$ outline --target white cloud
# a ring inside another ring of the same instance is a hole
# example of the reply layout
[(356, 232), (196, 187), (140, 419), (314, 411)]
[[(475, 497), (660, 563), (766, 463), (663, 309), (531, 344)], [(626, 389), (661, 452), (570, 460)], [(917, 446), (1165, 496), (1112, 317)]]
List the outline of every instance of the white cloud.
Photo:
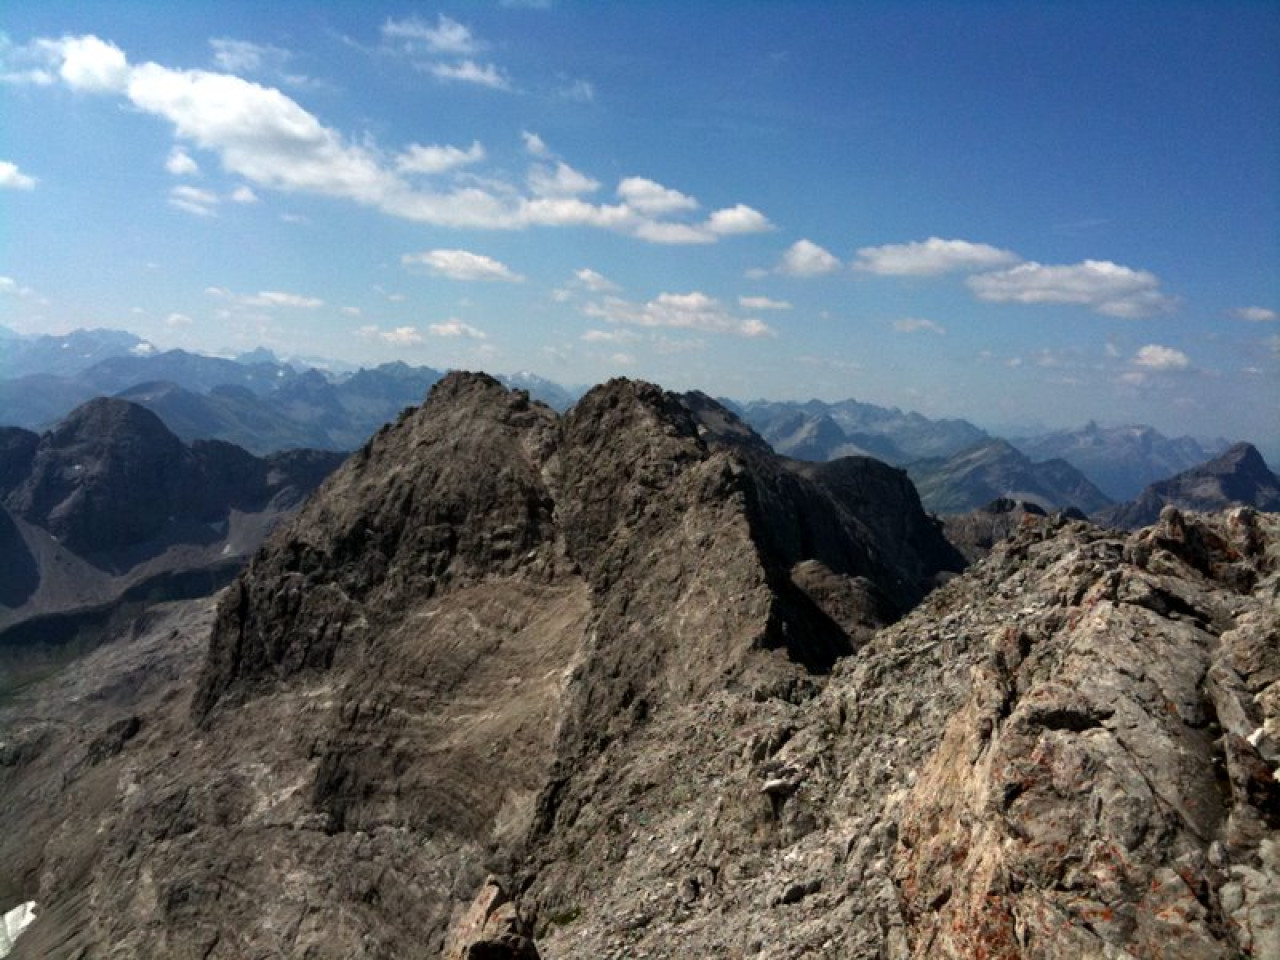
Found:
[(199, 167), (195, 160), (180, 147), (176, 146), (171, 149), (165, 163), (165, 168), (171, 174), (178, 176), (196, 175), (200, 172)]
[(127, 87), (130, 100), (141, 109), (170, 120), (180, 136), (219, 154), (226, 169), (260, 185), (288, 191), (305, 191), (346, 197), (370, 204), (384, 202), (402, 187), (397, 179), (379, 166), (376, 156), (368, 149), (343, 143), (342, 138), (281, 92), (230, 75), (193, 71), (172, 71), (154, 64), (145, 64), (133, 70)]
[(468, 59), (455, 63), (434, 63), (429, 66), (428, 71), (438, 79), (468, 83), (499, 90), (512, 90), (510, 82), (493, 63), (481, 65), (473, 60)]
[(1137, 366), (1150, 370), (1164, 371), (1181, 370), (1188, 368), (1191, 362), (1188, 356), (1181, 351), (1173, 348), (1155, 344), (1150, 344), (1140, 348), (1135, 355), (1133, 362)]
[(390, 331), (379, 333), (380, 337), (387, 342), (401, 345), (405, 345), (422, 342), (422, 337), (413, 326), (401, 326)]
[(549, 149), (544, 141), (538, 134), (527, 131), (523, 131), (521, 136), (526, 150), (530, 155), (541, 157), (546, 157), (550, 155)]
[(174, 312), (169, 314), (164, 321), (167, 326), (174, 328), (192, 325), (194, 322), (191, 317), (181, 313)]
[(485, 149), (479, 141), (473, 141), (472, 145), (466, 150), (450, 145), (439, 146), (435, 145), (423, 146), (415, 143), (410, 145), (396, 159), (397, 169), (403, 173), (414, 173), (431, 175), (444, 173), (457, 168), (483, 161), (486, 155)]
[(588, 268), (576, 270), (574, 276), (577, 282), (584, 288), (593, 292), (615, 292), (619, 290), (618, 285), (599, 273)]
[(980, 300), (995, 302), (1074, 304), (1086, 306), (1103, 315), (1126, 318), (1144, 317), (1171, 310), (1174, 301), (1160, 291), (1158, 278), (1148, 271), (1136, 270), (1107, 261), (1086, 260), (1079, 264), (1052, 266), (1029, 262), (1001, 271), (971, 276), (965, 281)]
[[(524, 192), (508, 182), (476, 179), (447, 190), (420, 189), (405, 179), (405, 172), (436, 169), (481, 156), (478, 143), (467, 150), (412, 146), (391, 160), (372, 141), (349, 141), (279, 90), (229, 74), (197, 70), (173, 70), (151, 62), (130, 68), (119, 50), (92, 37), (37, 42), (33, 48), (72, 77), (79, 88), (119, 90), (137, 110), (168, 120), (182, 143), (215, 153), (224, 171), (242, 178), (252, 187), (344, 198), (400, 218), (444, 227), (516, 230), (533, 226), (584, 226), (614, 231), (656, 243), (715, 243), (722, 235), (759, 229), (768, 221), (743, 204), (717, 212), (702, 226), (667, 220), (662, 215), (696, 208), (693, 198), (643, 178), (629, 178), (620, 189), (626, 201), (618, 204), (590, 204), (575, 194), (595, 188), (596, 180), (560, 163), (533, 180), (546, 196)], [(183, 191), (171, 194), (171, 202), (193, 213), (212, 214), (218, 201), (212, 194)], [(525, 149), (534, 156), (551, 157), (549, 149), (535, 133), (524, 132)]]
[(240, 204), (252, 204), (258, 202), (258, 197), (251, 188), (241, 185), (234, 190), (229, 196), (230, 201)]
[(22, 173), (16, 164), (6, 161), (0, 161), (0, 189), (33, 190), (37, 182), (36, 178)]
[(62, 59), (58, 74), (72, 89), (88, 92), (122, 92), (129, 78), (129, 66), (125, 54), (116, 46), (91, 35), (76, 37), (67, 37), (57, 41), (43, 41), (42, 46)]
[(778, 268), (779, 272), (790, 276), (801, 277), (810, 277), (830, 273), (839, 269), (841, 265), (839, 259), (820, 246), (806, 239), (801, 239), (792, 245), (784, 254)]
[(1280, 314), (1275, 310), (1258, 306), (1241, 307), (1234, 311), (1235, 317), (1248, 321), (1261, 323), (1274, 321), (1280, 318)]
[(220, 199), (217, 194), (210, 191), (186, 185), (172, 187), (169, 193), (169, 203), (175, 207), (200, 216), (213, 216)]
[(480, 340), (487, 339), (487, 333), (456, 318), (450, 318), (447, 322), (429, 325), (429, 331), (433, 336), (444, 337), (461, 337)]
[(528, 183), (531, 191), (538, 197), (563, 197), (595, 192), (600, 186), (599, 182), (560, 161), (553, 168), (546, 165), (536, 165), (531, 168), (528, 177)]
[(749, 310), (791, 310), (792, 306), (791, 302), (775, 300), (766, 296), (739, 296), (738, 301), (740, 306)]
[(707, 220), (706, 228), (713, 233), (720, 235), (733, 235), (766, 232), (774, 229), (767, 217), (758, 211), (743, 204), (738, 204), (733, 207), (714, 211)]
[(629, 177), (621, 180), (616, 193), (625, 201), (627, 205), (643, 214), (651, 216), (659, 216), (698, 208), (698, 203), (695, 199), (680, 192), (663, 186), (651, 180), (640, 177)]
[(434, 274), (460, 280), (476, 280), (518, 282), (524, 279), (502, 263), (490, 257), (458, 249), (438, 249), (419, 253), (402, 255), (401, 261), (406, 265), (421, 265), (427, 267)]
[(912, 333), (926, 331), (945, 336), (946, 332), (944, 327), (932, 320), (922, 318), (906, 317), (894, 321), (893, 327), (897, 332), (906, 333)]
[(718, 300), (700, 292), (695, 291), (685, 294), (663, 293), (647, 303), (637, 304), (615, 297), (608, 297), (584, 306), (583, 311), (585, 315), (612, 323), (654, 328), (660, 327), (699, 330), (707, 332), (753, 337), (772, 335), (774, 331), (758, 319), (738, 317), (726, 309)]
[(467, 26), (441, 13), (434, 27), (415, 17), (400, 21), (389, 20), (384, 23), (381, 31), (384, 38), (401, 41), (411, 49), (424, 48), (431, 53), (461, 55), (472, 54), (481, 50), (482, 46)]
[(951, 272), (988, 270), (1017, 263), (1022, 259), (1017, 254), (985, 244), (959, 240), (946, 240), (931, 236), (926, 241), (859, 248), (854, 265), (856, 269), (881, 275), (928, 276)]

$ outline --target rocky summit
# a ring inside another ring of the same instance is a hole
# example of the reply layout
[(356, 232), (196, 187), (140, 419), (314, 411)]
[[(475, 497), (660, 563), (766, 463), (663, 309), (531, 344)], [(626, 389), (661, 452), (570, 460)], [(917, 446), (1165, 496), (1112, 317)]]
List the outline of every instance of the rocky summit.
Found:
[(621, 380), (594, 389), (563, 417), (482, 375), (453, 374), (345, 463), (217, 601), (169, 605), (22, 699), (0, 707), (0, 910), (34, 901), (37, 919), (16, 943), (12, 957), (602, 958), (751, 957), (1268, 957), (1280, 954), (1280, 607), (1280, 518), (1245, 509), (1204, 518), (1167, 509), (1155, 526), (1131, 535), (1024, 510), (1009, 537), (966, 572), (902, 472), (863, 457), (811, 465), (782, 460), (714, 400)]

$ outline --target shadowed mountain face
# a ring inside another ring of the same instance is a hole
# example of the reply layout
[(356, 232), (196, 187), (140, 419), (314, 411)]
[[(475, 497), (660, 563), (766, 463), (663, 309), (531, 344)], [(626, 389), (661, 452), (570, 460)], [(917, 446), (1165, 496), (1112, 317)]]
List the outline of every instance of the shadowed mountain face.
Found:
[(1155, 522), (1165, 505), (1200, 512), (1211, 512), (1234, 506), (1249, 506), (1266, 511), (1280, 511), (1280, 479), (1272, 472), (1256, 449), (1247, 443), (1239, 443), (1230, 447), (1221, 455), (1201, 465), (1149, 486), (1133, 501), (1097, 512), (1098, 522), (1131, 530)]
[[(58, 646), (58, 637), (78, 631), (72, 619), (79, 611), (103, 617), (113, 604), (150, 595), (166, 596), (212, 589), (229, 578), (280, 518), (288, 514), (342, 460), (339, 454), (294, 450), (263, 459), (220, 441), (202, 441), (186, 447), (151, 411), (119, 399), (100, 398), (83, 405), (43, 436), (15, 429), (0, 431), (0, 542), (5, 576), (0, 598), (0, 669), (5, 669), (10, 646)], [(11, 631), (23, 623), (30, 625), (20, 636)]]
[(563, 417), (482, 375), (452, 374), (339, 468), (291, 522), (280, 528), (216, 605), (170, 606), (22, 702), (1, 709), (0, 896), (41, 904), (39, 916), (14, 957), (240, 958), (549, 957), (1003, 957), (1155, 956), (1174, 943), (1184, 956), (1275, 956), (1274, 896), (1280, 877), (1271, 839), (1280, 822), (1280, 681), (1276, 662), (1280, 520), (1248, 510), (1202, 519), (1167, 511), (1157, 526), (1130, 536), (1023, 509), (1014, 536), (965, 573), (945, 577), (958, 563), (900, 471), (855, 457), (824, 465), (785, 461), (709, 399), (619, 380), (593, 390)]

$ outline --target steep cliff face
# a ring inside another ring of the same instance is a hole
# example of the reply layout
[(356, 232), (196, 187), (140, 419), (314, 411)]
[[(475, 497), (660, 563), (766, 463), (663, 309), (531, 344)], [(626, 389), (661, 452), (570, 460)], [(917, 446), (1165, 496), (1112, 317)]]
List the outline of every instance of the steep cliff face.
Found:
[[(857, 459), (801, 466), (775, 457), (717, 404), (622, 380), (596, 388), (563, 417), (482, 375), (454, 374), (344, 465), (288, 526), (279, 530), (218, 604), (198, 678), (165, 656), (164, 623), (142, 632), (135, 670), (173, 669), (171, 686), (103, 669), (0, 718), (0, 808), (24, 829), (0, 840), (0, 895), (43, 906), (14, 956), (227, 958), (271, 954), (314, 957), (1049, 957), (1152, 955), (1172, 943), (1187, 956), (1274, 955), (1280, 748), (1280, 520), (1246, 511), (1205, 519), (1169, 512), (1157, 527), (1129, 537), (1063, 518), (1028, 517), (986, 560), (924, 597), (955, 558), (899, 471)], [(125, 640), (100, 656), (128, 654)]]

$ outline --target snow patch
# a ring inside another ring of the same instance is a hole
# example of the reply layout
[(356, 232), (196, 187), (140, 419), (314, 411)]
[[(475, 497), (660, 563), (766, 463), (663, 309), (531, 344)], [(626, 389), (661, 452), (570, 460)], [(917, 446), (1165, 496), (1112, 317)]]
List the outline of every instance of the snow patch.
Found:
[(4, 914), (3, 921), (0, 925), (0, 958), (8, 956), (12, 949), (17, 938), (36, 918), (36, 904), (33, 900), (23, 903)]

